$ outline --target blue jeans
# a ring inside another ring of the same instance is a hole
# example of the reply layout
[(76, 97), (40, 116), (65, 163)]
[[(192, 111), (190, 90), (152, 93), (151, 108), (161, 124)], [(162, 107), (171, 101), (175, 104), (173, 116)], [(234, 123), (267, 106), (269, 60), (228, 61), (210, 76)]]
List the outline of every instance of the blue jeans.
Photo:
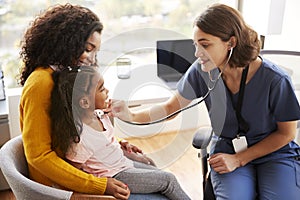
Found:
[(261, 200), (269, 199), (274, 200), (280, 200), (284, 199), (293, 200), (298, 200), (300, 197), (300, 160), (293, 158), (283, 158), (281, 159), (274, 160), (259, 164), (247, 164), (245, 167), (241, 167), (230, 173), (224, 174), (219, 174), (212, 170), (211, 175), (214, 191), (217, 200), (225, 199), (232, 200), (253, 200), (257, 198)]

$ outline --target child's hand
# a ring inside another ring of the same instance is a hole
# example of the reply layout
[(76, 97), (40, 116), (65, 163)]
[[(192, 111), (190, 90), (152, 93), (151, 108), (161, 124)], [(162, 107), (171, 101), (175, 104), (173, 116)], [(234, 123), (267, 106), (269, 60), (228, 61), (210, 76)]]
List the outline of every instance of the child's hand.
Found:
[(135, 161), (147, 164), (147, 165), (151, 165), (156, 167), (156, 165), (153, 160), (145, 155), (146, 154), (137, 153), (131, 152), (133, 153), (128, 153), (128, 151), (123, 150), (124, 155), (128, 158), (134, 161)]
[(122, 149), (125, 156), (130, 159), (134, 161), (136, 161), (140, 162), (154, 166), (156, 166), (153, 160), (145, 155), (144, 155), (142, 150), (136, 146), (131, 144), (129, 144), (129, 142), (125, 140), (121, 140), (120, 142), (121, 148)]
[(129, 153), (133, 153), (131, 152), (135, 153), (139, 153), (143, 154), (142, 150), (136, 146), (131, 144), (127, 141), (126, 140), (122, 140), (118, 143), (120, 143), (122, 150), (127, 151)]

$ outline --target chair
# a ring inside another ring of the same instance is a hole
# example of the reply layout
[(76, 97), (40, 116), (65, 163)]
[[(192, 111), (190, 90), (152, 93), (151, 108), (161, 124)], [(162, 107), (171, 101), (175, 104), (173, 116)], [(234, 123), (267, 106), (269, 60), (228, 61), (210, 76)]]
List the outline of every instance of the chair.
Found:
[(77, 193), (73, 193), (72, 191), (68, 191), (54, 188), (47, 186), (41, 184), (33, 181), (28, 178), (28, 171), (27, 162), (24, 153), (22, 139), (21, 135), (10, 140), (1, 148), (0, 153), (0, 165), (2, 172), (13, 192), (16, 198), (22, 200), (28, 199), (33, 200), (59, 200), (80, 199), (111, 200), (116, 198), (111, 196), (101, 195), (89, 195)]
[[(21, 135), (10, 140), (4, 144), (0, 150), (0, 167), (2, 172), (15, 196), (17, 200), (70, 200), (111, 200), (116, 199), (112, 196), (106, 195), (94, 195), (84, 194), (53, 188), (36, 182), (28, 178), (28, 170), (26, 158), (25, 159), (22, 139)], [(159, 194), (132, 194), (129, 199), (134, 200), (166, 200), (167, 198)]]
[(292, 80), (295, 87), (296, 93), (299, 92), (300, 88), (300, 62), (300, 52), (296, 51), (273, 50), (263, 50), (265, 49), (261, 50), (260, 54), (262, 57), (272, 61), (287, 71), (287, 72), (291, 77)]
[(194, 135), (192, 143), (193, 147), (200, 150), (197, 157), (201, 158), (202, 171), (203, 179), (203, 199), (206, 200), (215, 200), (215, 195), (214, 195), (209, 173), (208, 168), (208, 164), (207, 160), (209, 156), (207, 149), (211, 140), (213, 133), (212, 127), (200, 127), (196, 132)]

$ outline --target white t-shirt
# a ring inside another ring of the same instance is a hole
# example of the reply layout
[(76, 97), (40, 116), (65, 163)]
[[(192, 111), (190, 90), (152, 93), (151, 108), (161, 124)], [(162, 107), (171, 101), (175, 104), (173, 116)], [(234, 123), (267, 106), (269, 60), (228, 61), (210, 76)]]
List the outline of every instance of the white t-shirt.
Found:
[(100, 132), (83, 123), (83, 130), (80, 136), (80, 143), (73, 143), (67, 153), (66, 158), (71, 161), (74, 166), (86, 172), (98, 177), (111, 177), (124, 170), (129, 168), (133, 168), (133, 162), (126, 157), (124, 155), (120, 145), (113, 133), (113, 127), (109, 118), (106, 114), (101, 121), (106, 131)]

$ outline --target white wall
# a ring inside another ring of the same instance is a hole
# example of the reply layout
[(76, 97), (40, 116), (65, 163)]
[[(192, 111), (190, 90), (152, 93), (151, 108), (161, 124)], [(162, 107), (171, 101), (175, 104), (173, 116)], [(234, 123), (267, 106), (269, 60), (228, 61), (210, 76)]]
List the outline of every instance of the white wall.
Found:
[[(298, 0), (244, 0), (242, 10), (243, 15), (247, 23), (251, 26), (260, 34), (266, 36), (265, 41), (265, 49), (291, 50), (296, 51), (300, 51), (300, 41), (299, 37), (300, 33), (300, 28), (299, 24), (300, 14), (299, 10), (300, 6), (300, 1)], [(281, 27), (282, 25), (281, 33), (273, 34), (275, 29)], [(269, 23), (276, 27), (271, 28), (268, 29)], [(281, 13), (283, 13), (283, 17), (281, 20), (280, 17)]]
[(21, 134), (19, 118), (19, 104), (22, 88), (16, 88), (12, 89), (7, 89), (6, 91), (6, 95), (8, 102), (8, 115), (10, 131), (10, 137), (12, 138), (17, 136)]

